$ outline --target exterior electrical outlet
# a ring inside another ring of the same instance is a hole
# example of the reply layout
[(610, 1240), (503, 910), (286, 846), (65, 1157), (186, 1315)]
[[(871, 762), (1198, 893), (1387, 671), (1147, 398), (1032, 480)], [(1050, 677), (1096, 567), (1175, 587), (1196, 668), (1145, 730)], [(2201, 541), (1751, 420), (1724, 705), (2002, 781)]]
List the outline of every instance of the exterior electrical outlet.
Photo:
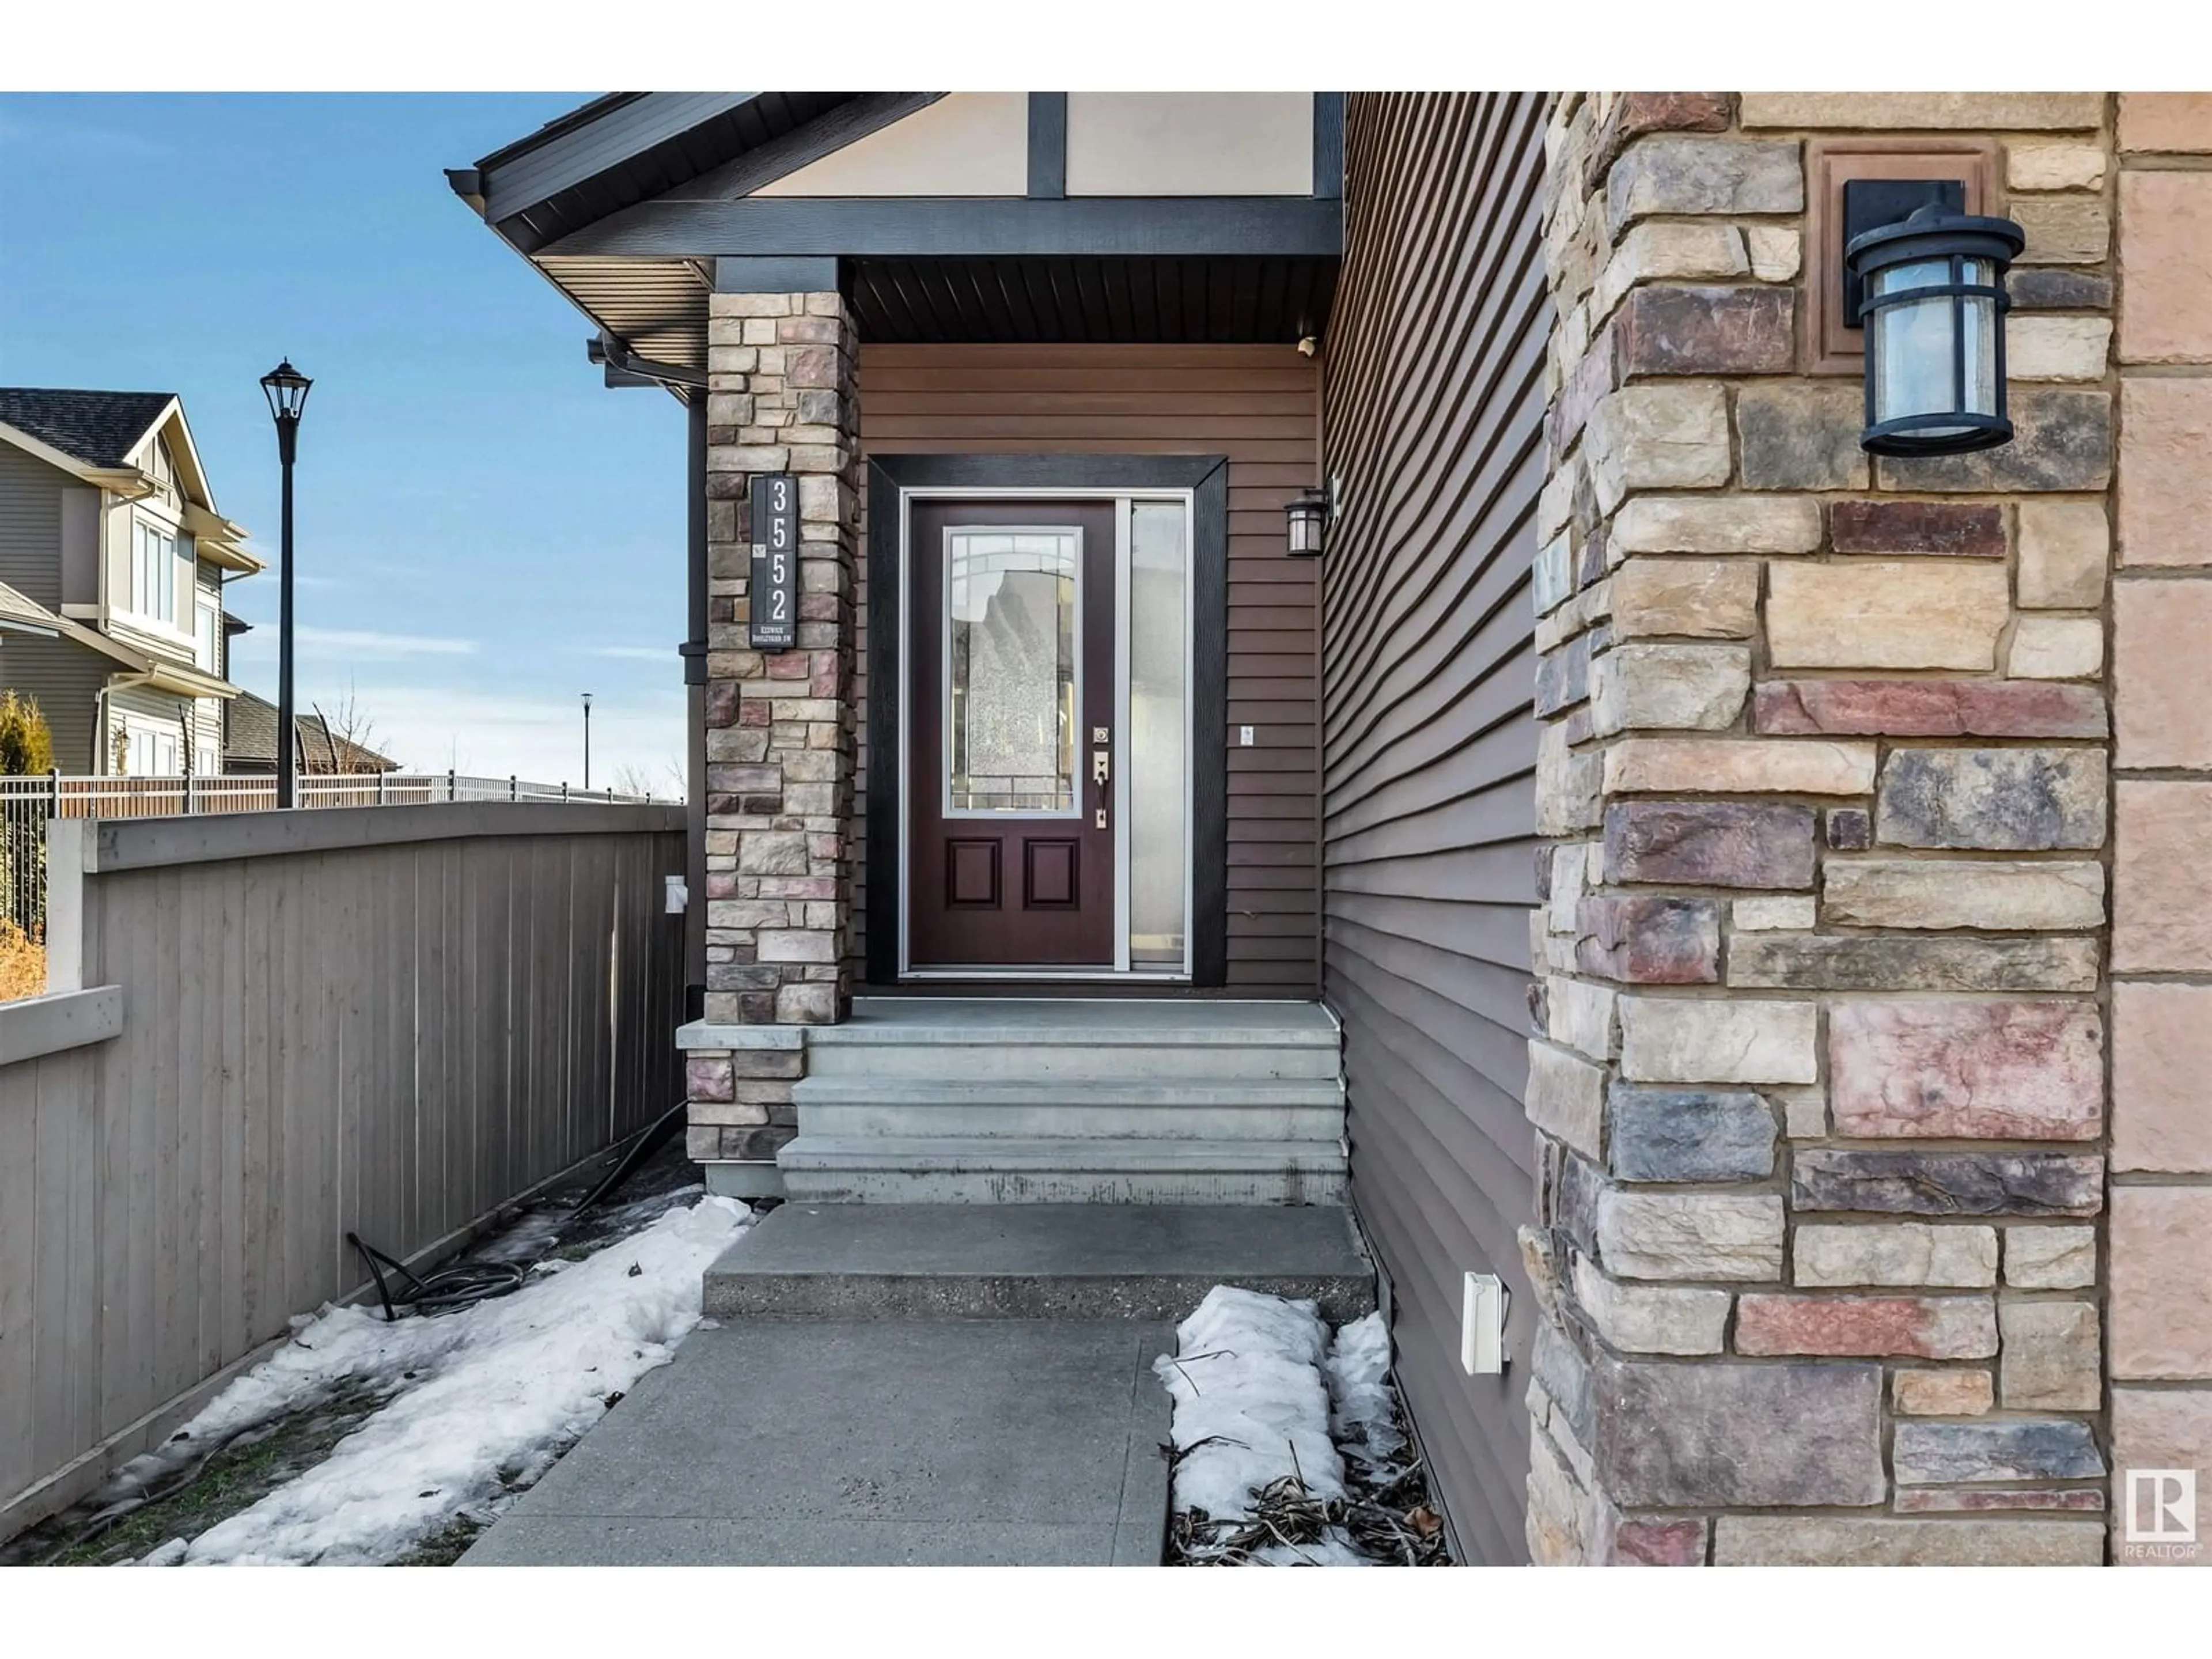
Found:
[(1494, 1273), (1466, 1273), (1464, 1280), (1461, 1364), (1469, 1376), (1501, 1374), (1505, 1365), (1504, 1335), (1507, 1292), (1502, 1279)]

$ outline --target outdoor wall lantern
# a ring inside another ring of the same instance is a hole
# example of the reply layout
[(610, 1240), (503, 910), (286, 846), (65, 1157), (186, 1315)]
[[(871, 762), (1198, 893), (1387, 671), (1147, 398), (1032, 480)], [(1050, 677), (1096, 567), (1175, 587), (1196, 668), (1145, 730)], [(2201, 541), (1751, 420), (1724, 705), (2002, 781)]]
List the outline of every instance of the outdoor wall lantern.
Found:
[(1329, 493), (1322, 488), (1309, 488), (1296, 494), (1287, 504), (1288, 530), (1287, 553), (1295, 557), (1316, 557), (1323, 552), (1325, 528), (1330, 508)]
[(1869, 453), (1902, 456), (1955, 453), (2003, 445), (2014, 435), (2006, 409), (2004, 318), (2009, 304), (2004, 282), (2008, 265), (2025, 246), (2021, 226), (2005, 218), (1966, 215), (1935, 200), (1902, 218), (1852, 235), (1844, 250), (1847, 317), (1856, 293), (1856, 321), (1865, 331), (1865, 422), (1860, 445)]

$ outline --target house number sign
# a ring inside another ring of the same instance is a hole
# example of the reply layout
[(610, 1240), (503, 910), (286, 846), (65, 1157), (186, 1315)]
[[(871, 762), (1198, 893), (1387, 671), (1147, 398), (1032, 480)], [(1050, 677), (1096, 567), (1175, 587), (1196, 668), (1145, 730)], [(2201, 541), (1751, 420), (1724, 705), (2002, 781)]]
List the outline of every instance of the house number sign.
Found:
[(750, 572), (750, 644), (756, 650), (787, 650), (795, 646), (799, 593), (799, 506), (796, 480), (789, 474), (766, 474), (757, 477), (750, 488), (752, 544)]

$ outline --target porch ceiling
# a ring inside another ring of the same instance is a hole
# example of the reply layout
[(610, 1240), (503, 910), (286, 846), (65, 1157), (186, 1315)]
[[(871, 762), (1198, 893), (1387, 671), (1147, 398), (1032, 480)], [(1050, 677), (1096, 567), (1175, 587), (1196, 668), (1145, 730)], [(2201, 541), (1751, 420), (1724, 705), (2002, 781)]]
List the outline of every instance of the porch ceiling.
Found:
[(1320, 331), (1333, 297), (1338, 262), (1333, 258), (1220, 258), (1195, 259), (1130, 258), (863, 260), (852, 262), (846, 286), (863, 342), (1291, 343)]

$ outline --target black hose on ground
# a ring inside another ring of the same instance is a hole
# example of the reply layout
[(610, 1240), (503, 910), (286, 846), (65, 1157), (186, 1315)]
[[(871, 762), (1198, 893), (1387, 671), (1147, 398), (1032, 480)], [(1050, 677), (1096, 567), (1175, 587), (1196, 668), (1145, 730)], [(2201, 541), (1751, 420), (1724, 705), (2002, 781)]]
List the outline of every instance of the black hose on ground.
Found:
[[(399, 1261), (349, 1231), (346, 1241), (359, 1254), (373, 1278), (386, 1322), (395, 1322), (399, 1306), (427, 1316), (453, 1310), (514, 1292), (525, 1283), (532, 1267), (495, 1262), (463, 1262), (420, 1277)], [(623, 1183), (683, 1126), (688, 1108), (680, 1103), (651, 1124), (632, 1133), (612, 1169), (566, 1216), (563, 1225), (583, 1215)], [(386, 1269), (403, 1283), (396, 1297)], [(548, 1245), (559, 1242), (557, 1230)]]
[(652, 1124), (634, 1133), (634, 1143), (609, 1173), (576, 1206), (573, 1214), (580, 1215), (595, 1206), (608, 1194), (620, 1186), (684, 1125), (689, 1106), (680, 1102)]

